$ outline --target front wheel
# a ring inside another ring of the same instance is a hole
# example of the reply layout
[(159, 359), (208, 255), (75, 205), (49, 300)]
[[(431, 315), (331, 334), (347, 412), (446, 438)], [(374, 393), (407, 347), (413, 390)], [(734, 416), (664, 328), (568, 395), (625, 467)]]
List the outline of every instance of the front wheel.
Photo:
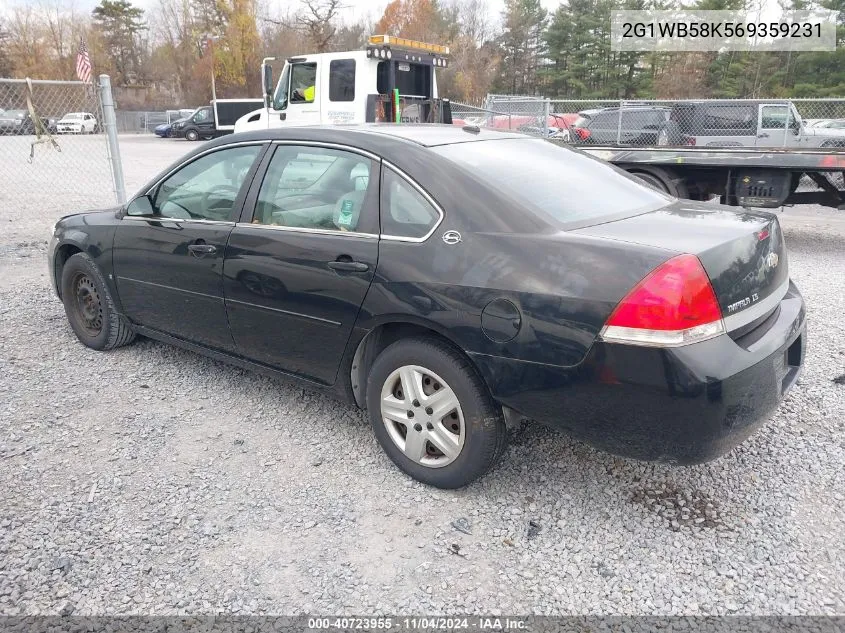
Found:
[(418, 481), (440, 488), (454, 489), (467, 485), (488, 471), (504, 450), (507, 436), (501, 410), (493, 401), (484, 383), (464, 356), (444, 342), (431, 338), (410, 338), (393, 343), (378, 356), (371, 369), (367, 387), (367, 407), (375, 435), (388, 456), (402, 470)]
[(108, 350), (128, 344), (134, 340), (135, 334), (126, 318), (118, 313), (101, 272), (91, 258), (83, 253), (76, 253), (69, 258), (62, 269), (61, 281), (62, 299), (68, 320), (74, 332), (83, 344), (97, 350)]
[(195, 130), (188, 130), (185, 134), (185, 136), (186, 140), (191, 141), (197, 141), (199, 138), (198, 132)]

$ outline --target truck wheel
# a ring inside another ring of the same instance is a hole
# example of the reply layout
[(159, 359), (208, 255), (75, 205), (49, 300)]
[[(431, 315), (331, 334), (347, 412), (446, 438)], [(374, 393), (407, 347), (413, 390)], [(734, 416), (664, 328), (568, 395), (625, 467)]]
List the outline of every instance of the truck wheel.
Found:
[(661, 192), (666, 193), (677, 198), (689, 198), (688, 188), (682, 178), (677, 177), (674, 173), (656, 167), (646, 171), (630, 170), (629, 173)]
[(488, 471), (502, 454), (507, 435), (501, 409), (492, 399), (485, 385), (466, 357), (443, 341), (426, 336), (397, 340), (374, 360), (367, 383), (367, 409), (377, 439), (391, 460), (403, 471), (418, 481), (440, 488), (454, 489), (467, 485)]
[(191, 141), (197, 141), (199, 138), (198, 132), (195, 130), (188, 130), (185, 134), (185, 136), (186, 140)]
[(663, 125), (658, 132), (657, 141), (657, 146), (671, 146), (682, 145), (682, 137), (678, 123), (670, 120)]

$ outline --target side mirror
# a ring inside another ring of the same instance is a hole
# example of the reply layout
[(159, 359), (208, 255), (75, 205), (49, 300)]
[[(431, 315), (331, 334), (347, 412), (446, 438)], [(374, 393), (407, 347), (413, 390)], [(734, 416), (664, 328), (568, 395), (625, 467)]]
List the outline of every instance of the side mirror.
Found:
[(272, 97), (273, 89), (273, 78), (272, 67), (266, 62), (262, 64), (261, 70), (263, 90), (263, 94), (265, 102), (265, 106), (269, 108), (270, 101)]
[(154, 215), (154, 210), (152, 201), (148, 195), (144, 195), (134, 199), (129, 203), (126, 209), (126, 214), (130, 216), (150, 216)]

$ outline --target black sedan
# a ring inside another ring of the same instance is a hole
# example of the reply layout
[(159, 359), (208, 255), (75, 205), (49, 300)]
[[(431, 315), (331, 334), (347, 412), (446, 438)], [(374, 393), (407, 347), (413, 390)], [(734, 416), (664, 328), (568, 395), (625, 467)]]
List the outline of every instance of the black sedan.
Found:
[(49, 271), (75, 334), (87, 346), (103, 351), (129, 343), (139, 334), (332, 393), (369, 411), (375, 435), (391, 459), (413, 478), (442, 488), (460, 487), (486, 472), (504, 451), (508, 425), (525, 418), (552, 424), (603, 449), (625, 456), (686, 464), (710, 460), (729, 450), (762, 424), (796, 380), (805, 356), (805, 306), (789, 276), (783, 235), (775, 216), (670, 198), (604, 162), (545, 140), (471, 127), (390, 125), (269, 130), (225, 137), (204, 145), (158, 175), (122, 208), (67, 216), (57, 223), (49, 251)]

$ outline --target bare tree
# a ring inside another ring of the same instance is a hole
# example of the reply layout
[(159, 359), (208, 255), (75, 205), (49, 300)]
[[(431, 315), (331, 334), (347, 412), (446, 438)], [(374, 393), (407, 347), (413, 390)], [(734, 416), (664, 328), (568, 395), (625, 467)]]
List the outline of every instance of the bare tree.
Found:
[(340, 0), (302, 0), (302, 8), (292, 16), (289, 15), (281, 19), (265, 18), (265, 21), (280, 27), (295, 29), (305, 36), (311, 48), (308, 52), (322, 53), (331, 50), (332, 41), (337, 31), (335, 23), (338, 12), (345, 7)]

